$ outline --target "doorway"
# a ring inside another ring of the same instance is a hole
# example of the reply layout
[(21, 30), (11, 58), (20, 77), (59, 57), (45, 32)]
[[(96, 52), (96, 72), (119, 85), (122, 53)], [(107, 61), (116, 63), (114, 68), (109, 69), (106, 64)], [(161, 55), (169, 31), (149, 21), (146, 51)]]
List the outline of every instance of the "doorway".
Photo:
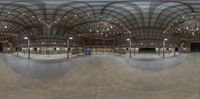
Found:
[(3, 45), (4, 44), (0, 43), (0, 52), (3, 52)]
[(139, 52), (142, 53), (155, 53), (156, 51), (156, 49), (154, 48), (139, 48)]
[(200, 43), (191, 43), (191, 52), (200, 52)]

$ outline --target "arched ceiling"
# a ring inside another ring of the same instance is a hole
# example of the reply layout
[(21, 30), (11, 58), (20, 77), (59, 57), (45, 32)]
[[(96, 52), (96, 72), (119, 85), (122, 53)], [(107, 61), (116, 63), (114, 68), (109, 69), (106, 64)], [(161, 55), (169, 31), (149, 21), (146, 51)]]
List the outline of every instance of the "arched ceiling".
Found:
[(52, 44), (56, 42), (61, 45), (66, 44), (66, 40), (72, 35), (76, 40), (82, 38), (97, 40), (102, 40), (115, 41), (119, 44), (125, 43), (127, 38), (129, 38), (134, 42), (139, 44), (152, 43), (157, 45), (161, 44), (164, 38), (167, 38), (169, 43), (178, 43), (184, 40), (195, 40), (200, 41), (200, 34), (199, 30), (200, 26), (200, 1), (194, 0), (184, 0), (180, 1), (174, 0), (146, 0), (124, 1), (116, 1), (108, 0), (104, 1), (100, 0), (90, 1), (86, 0), (80, 1), (74, 0), (70, 1), (62, 0), (0, 0), (0, 40), (7, 40), (15, 45), (23, 43), (20, 42), (24, 42), (23, 37), (28, 37), (31, 41), (32, 45)]

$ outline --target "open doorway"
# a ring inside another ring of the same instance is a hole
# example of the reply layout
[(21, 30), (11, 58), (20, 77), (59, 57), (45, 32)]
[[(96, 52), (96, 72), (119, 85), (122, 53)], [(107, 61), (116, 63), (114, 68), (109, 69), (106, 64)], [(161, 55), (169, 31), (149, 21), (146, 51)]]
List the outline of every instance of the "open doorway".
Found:
[(191, 43), (191, 51), (194, 52), (200, 52), (200, 43)]
[(156, 51), (156, 49), (154, 48), (139, 48), (139, 52), (142, 53), (155, 53)]
[(0, 43), (0, 52), (3, 52), (3, 45), (4, 44)]
[(175, 48), (175, 51), (178, 52), (178, 48)]

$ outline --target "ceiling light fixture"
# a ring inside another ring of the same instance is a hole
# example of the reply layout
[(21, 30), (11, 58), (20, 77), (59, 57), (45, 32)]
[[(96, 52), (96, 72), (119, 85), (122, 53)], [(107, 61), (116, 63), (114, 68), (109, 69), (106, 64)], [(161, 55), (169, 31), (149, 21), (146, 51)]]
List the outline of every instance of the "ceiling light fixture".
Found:
[(70, 40), (74, 39), (72, 38), (74, 37), (69, 37)]
[(29, 39), (27, 38), (29, 37), (24, 37), (25, 40)]
[(193, 31), (192, 35), (195, 36), (195, 33)]
[(5, 26), (3, 27), (7, 29), (8, 27), (9, 26)]

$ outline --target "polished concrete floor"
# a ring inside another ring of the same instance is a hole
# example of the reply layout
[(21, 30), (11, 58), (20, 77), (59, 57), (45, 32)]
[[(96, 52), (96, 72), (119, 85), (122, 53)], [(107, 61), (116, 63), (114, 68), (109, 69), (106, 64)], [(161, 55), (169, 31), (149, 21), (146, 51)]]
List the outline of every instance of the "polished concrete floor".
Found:
[(71, 58), (70, 60), (43, 61), (29, 60), (21, 58), (16, 57), (12, 55), (6, 54), (0, 54), (0, 99), (68, 99), (200, 99), (200, 53), (192, 53), (187, 55), (183, 54), (171, 58), (154, 60), (130, 59), (126, 56), (115, 56), (111, 55), (103, 56), (84, 56)]

